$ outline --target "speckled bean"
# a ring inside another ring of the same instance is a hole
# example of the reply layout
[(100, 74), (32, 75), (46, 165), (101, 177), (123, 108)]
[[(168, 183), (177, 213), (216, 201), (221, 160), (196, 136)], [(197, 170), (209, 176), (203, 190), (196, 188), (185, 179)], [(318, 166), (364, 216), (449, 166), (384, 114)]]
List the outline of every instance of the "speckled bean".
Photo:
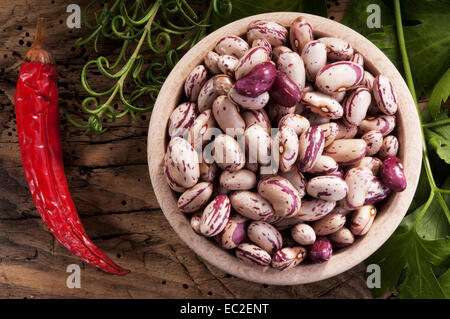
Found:
[(243, 151), (235, 139), (225, 134), (219, 134), (215, 139), (213, 143), (213, 156), (215, 161), (219, 168), (223, 170), (228, 170), (232, 172), (242, 169), (245, 164), (245, 155)]
[(277, 63), (280, 55), (285, 52), (293, 52), (289, 47), (283, 46), (277, 46), (273, 48), (272, 52), (273, 62), (274, 60), (276, 64)]
[(215, 47), (215, 51), (220, 55), (230, 55), (235, 57), (239, 59), (250, 49), (249, 45), (246, 41), (241, 38), (237, 36), (226, 36), (217, 42)]
[(200, 182), (195, 185), (191, 188), (187, 190), (179, 197), (177, 205), (181, 212), (187, 213), (194, 212), (198, 210), (208, 201), (211, 196), (213, 189), (213, 184), (206, 182)]
[(371, 93), (367, 88), (359, 87), (352, 91), (346, 99), (343, 105), (344, 110), (343, 115), (343, 120), (346, 125), (351, 126), (359, 126), (366, 116), (368, 108), (371, 103)]
[(214, 89), (214, 79), (212, 78), (208, 80), (207, 80), (203, 86), (198, 96), (198, 108), (199, 112), (202, 112), (211, 108), (213, 103), (215, 99), (218, 95), (216, 91)]
[(332, 143), (335, 140), (339, 133), (339, 125), (334, 122), (328, 122), (330, 123), (326, 123), (318, 125), (319, 127), (322, 131), (324, 135), (324, 146), (326, 147)]
[(168, 129), (169, 136), (172, 137), (179, 136), (183, 137), (188, 133), (191, 126), (193, 125), (194, 121), (198, 114), (197, 106), (196, 103), (190, 102), (184, 102), (175, 108), (169, 118)]
[(227, 75), (223, 74), (219, 74), (212, 77), (213, 83), (213, 88), (214, 92), (218, 95), (227, 95), (230, 90), (234, 84), (234, 82), (233, 78)]
[(276, 269), (281, 270), (291, 269), (295, 267), (304, 260), (307, 255), (306, 249), (302, 247), (284, 247), (276, 252), (272, 258), (272, 262), (271, 263), (272, 267)]
[(317, 40), (325, 44), (327, 51), (327, 57), (331, 60), (349, 60), (352, 58), (354, 51), (351, 45), (346, 41), (338, 38), (332, 37), (322, 37)]
[(343, 109), (339, 102), (334, 99), (328, 95), (320, 92), (308, 92), (303, 94), (302, 101), (306, 104), (308, 109), (313, 112), (325, 117), (332, 119), (338, 119), (342, 117), (343, 113)]
[(387, 77), (382, 75), (379, 75), (375, 77), (373, 84), (373, 94), (379, 108), (383, 113), (387, 115), (391, 115), (395, 114), (398, 108), (398, 101), (396, 93), (394, 88), (391, 82)]
[(234, 172), (226, 171), (222, 171), (220, 178), (220, 185), (225, 188), (229, 190), (247, 190), (251, 189), (255, 187), (257, 182), (255, 173), (249, 170), (242, 169)]
[(297, 166), (301, 172), (307, 172), (313, 167), (316, 162), (318, 157), (322, 154), (324, 147), (324, 138), (323, 133), (318, 126), (312, 126), (302, 133), (299, 139), (299, 151), (297, 163)]
[(379, 151), (379, 157), (382, 159), (388, 158), (386, 157), (390, 156), (396, 156), (398, 152), (399, 146), (398, 140), (395, 136), (391, 135), (390, 135), (388, 136), (387, 136), (383, 139), (382, 144)]
[(307, 43), (314, 40), (313, 31), (311, 26), (303, 17), (298, 17), (291, 23), (290, 28), (290, 35), (289, 33), (291, 47), (300, 54)]
[(275, 227), (268, 223), (263, 221), (254, 221), (250, 223), (247, 229), (247, 235), (250, 240), (258, 246), (266, 251), (270, 254), (273, 254), (282, 247), (282, 237), (278, 230)]
[(306, 190), (309, 195), (313, 197), (325, 200), (334, 201), (338, 201), (346, 197), (348, 191), (348, 187), (345, 181), (339, 177), (333, 176), (318, 176), (309, 180), (306, 187)]
[(368, 117), (360, 123), (359, 129), (359, 133), (362, 135), (372, 130), (377, 130), (381, 132), (385, 136), (392, 132), (396, 125), (396, 117), (393, 115), (382, 115), (378, 116)]
[(209, 237), (214, 236), (218, 234), (224, 229), (228, 222), (230, 215), (230, 211), (231, 207), (229, 198), (225, 195), (218, 195), (206, 206), (203, 212), (201, 221), (200, 222), (200, 231), (204, 236)]
[(272, 46), (284, 45), (287, 41), (288, 33), (287, 29), (283, 26), (273, 21), (258, 20), (253, 22), (248, 26), (247, 33), (247, 41), (251, 42), (256, 39), (263, 38), (267, 40)]
[(259, 109), (261, 110), (246, 110), (243, 112), (241, 114), (245, 122), (246, 126), (247, 127), (252, 126), (250, 125), (256, 124), (262, 127), (270, 134), (271, 130), (271, 125), (270, 120), (265, 110), (263, 109)]
[(279, 164), (279, 169), (283, 172), (287, 172), (291, 170), (294, 166), (296, 162), (298, 154), (299, 144), (299, 140), (295, 130), (286, 126), (279, 129), (277, 133), (273, 139), (274, 144), (272, 146), (272, 150), (278, 150), (279, 153), (276, 159)]
[(355, 63), (361, 65), (361, 67), (364, 67), (364, 59), (362, 55), (358, 53), (354, 53), (350, 60), (350, 61)]
[(383, 162), (380, 171), (381, 178), (384, 184), (388, 187), (395, 192), (400, 192), (404, 191), (407, 185), (406, 177), (404, 173), (403, 165), (400, 159), (395, 156), (388, 156)]
[(263, 266), (268, 266), (271, 262), (271, 257), (266, 251), (255, 245), (247, 243), (241, 243), (235, 250), (236, 257), (247, 264)]
[(247, 74), (239, 79), (235, 84), (235, 88), (238, 93), (246, 96), (255, 98), (261, 94), (268, 91), (273, 84), (275, 80), (276, 70), (275, 65), (271, 62), (264, 62), (257, 65)]
[(226, 75), (233, 76), (240, 60), (235, 57), (230, 55), (221, 55), (218, 59), (217, 65), (221, 72)]
[(375, 218), (377, 211), (375, 207), (371, 205), (363, 206), (353, 213), (351, 220), (350, 227), (351, 232), (355, 235), (361, 236), (366, 234), (369, 230)]
[(207, 69), (213, 74), (217, 74), (221, 73), (221, 71), (218, 66), (218, 60), (220, 56), (220, 55), (213, 51), (209, 51), (206, 55), (204, 59), (204, 63)]
[(218, 242), (221, 247), (225, 249), (234, 249), (242, 242), (246, 239), (246, 225), (247, 219), (244, 217), (237, 214), (230, 217), (224, 229), (217, 237)]
[(340, 165), (344, 166), (353, 164), (359, 162), (365, 156), (366, 152), (366, 142), (361, 139), (339, 139), (330, 144), (323, 152), (323, 154), (331, 157)]
[(200, 212), (193, 214), (190, 220), (190, 224), (195, 233), (201, 235), (200, 228), (200, 224), (202, 216), (202, 213)]
[(258, 38), (252, 41), (252, 48), (255, 47), (259, 47), (257, 46), (263, 47), (270, 53), (269, 56), (272, 57), (272, 47), (270, 43), (267, 39), (263, 38)]
[(300, 210), (301, 204), (301, 197), (296, 188), (286, 179), (280, 176), (274, 176), (261, 180), (258, 184), (258, 193), (264, 198), (269, 201), (274, 209), (275, 213), (280, 216), (286, 218), (292, 217), (298, 214)]
[(328, 261), (331, 257), (333, 251), (332, 246), (330, 242), (326, 237), (321, 236), (316, 239), (309, 252), (309, 254), (310, 258), (313, 263), (320, 263)]
[(352, 62), (346, 61), (340, 61), (333, 63), (329, 64), (320, 69), (317, 74), (315, 83), (317, 88), (321, 91), (327, 94), (331, 94), (349, 90), (357, 87), (362, 80), (363, 76), (363, 68), (359, 65)]
[(217, 166), (213, 161), (213, 163), (209, 163), (207, 162), (203, 159), (199, 164), (200, 170), (200, 177), (199, 181), (204, 182), (210, 182), (210, 183), (214, 182), (218, 175), (219, 171), (218, 167)]
[(375, 157), (366, 156), (359, 162), (351, 166), (351, 168), (356, 167), (365, 167), (369, 168), (372, 172), (373, 175), (376, 176), (379, 174), (379, 170), (382, 164), (382, 162), (379, 158)]
[(246, 75), (257, 65), (261, 63), (270, 61), (270, 56), (268, 51), (263, 47), (255, 47), (248, 50), (245, 55), (243, 55), (240, 59), (235, 71), (235, 76), (236, 80), (238, 80)]
[(295, 133), (300, 136), (304, 131), (310, 127), (310, 124), (308, 120), (304, 117), (298, 114), (287, 114), (282, 117), (278, 123), (278, 128), (280, 129), (283, 127), (289, 127), (293, 129), (294, 129)]
[(281, 218), (281, 219), (277, 221), (272, 223), (272, 224), (277, 230), (281, 231), (292, 228), (294, 226), (300, 223), (301, 223), (301, 221), (295, 218)]
[(379, 131), (373, 130), (364, 134), (361, 138), (365, 141), (367, 145), (366, 150), (366, 155), (371, 156), (377, 154), (380, 149), (382, 145), (383, 141), (383, 136)]
[(305, 66), (303, 60), (299, 54), (295, 52), (284, 52), (279, 55), (277, 62), (277, 68), (280, 72), (284, 73), (297, 85), (301, 92), (305, 86), (305, 82), (306, 76)]
[(250, 219), (254, 220), (258, 220), (267, 221), (276, 215), (275, 214), (271, 204), (257, 193), (248, 191), (235, 191), (230, 194), (230, 199), (232, 207), (240, 214)]
[(193, 102), (197, 101), (199, 93), (207, 78), (207, 71), (204, 65), (197, 65), (191, 72), (186, 79), (184, 87), (186, 96), (188, 100)]
[(351, 231), (347, 228), (346, 227), (342, 227), (341, 229), (329, 235), (328, 237), (334, 247), (339, 248), (347, 247), (353, 244), (355, 240), (354, 236)]
[(330, 157), (325, 155), (320, 155), (322, 156), (319, 156), (316, 162), (309, 172), (309, 173), (317, 175), (328, 175), (334, 173), (338, 170), (339, 166), (338, 165), (334, 159)]
[(365, 70), (364, 72), (363, 81), (362, 79), (361, 84), (364, 88), (365, 87), (371, 91), (372, 91), (373, 87), (373, 83), (375, 78), (371, 73)]
[(270, 136), (264, 128), (256, 124), (250, 125), (252, 126), (247, 127), (244, 133), (245, 138), (246, 152), (248, 154), (250, 162), (254, 163), (256, 162), (262, 165), (268, 165), (271, 160), (271, 140)]
[(306, 192), (306, 186), (307, 182), (305, 178), (301, 172), (299, 171), (297, 167), (294, 167), (293, 169), (287, 172), (280, 172), (279, 175), (284, 178), (285, 178), (295, 187), (299, 194), (302, 199), (305, 196)]
[(291, 228), (291, 235), (295, 242), (299, 243), (301, 245), (311, 245), (315, 242), (316, 238), (316, 233), (315, 233), (313, 228), (309, 225), (304, 223), (300, 223), (298, 224), (297, 224)]
[(365, 205), (374, 204), (382, 200), (388, 196), (391, 192), (391, 190), (381, 182), (381, 180), (376, 177), (374, 177), (371, 182), (370, 186), (367, 192), (366, 197), (364, 204)]
[(222, 95), (217, 97), (213, 104), (212, 111), (214, 118), (219, 126), (223, 132), (227, 132), (227, 129), (231, 129), (234, 133), (238, 135), (243, 134), (246, 126), (245, 122), (240, 113), (236, 104), (234, 104), (226, 95)]
[(228, 96), (233, 102), (237, 104), (244, 109), (251, 110), (259, 110), (265, 107), (265, 106), (268, 102), (270, 98), (269, 92), (265, 92), (254, 98), (243, 95), (238, 93), (234, 86), (230, 91), (229, 90)]
[(348, 191), (347, 195), (345, 199), (345, 207), (352, 209), (357, 209), (364, 205), (365, 199), (370, 186), (373, 179), (373, 175), (371, 171), (366, 167), (358, 167), (350, 169), (345, 176), (345, 181), (348, 186)]
[(357, 135), (358, 131), (358, 127), (354, 126), (347, 126), (342, 123), (338, 121), (338, 122), (335, 123), (338, 125), (338, 133), (335, 139), (335, 140), (344, 139), (352, 139)]
[(288, 114), (294, 114), (296, 111), (296, 106), (286, 107), (277, 103), (275, 103), (272, 99), (268, 104), (266, 108), (266, 111), (269, 118), (272, 123), (278, 123), (281, 119), (283, 117)]
[(314, 82), (317, 74), (320, 69), (326, 65), (327, 59), (327, 52), (325, 44), (317, 40), (311, 41), (306, 44), (301, 52), (301, 56), (305, 65), (306, 73), (306, 77), (308, 81)]
[(302, 221), (314, 221), (320, 219), (332, 211), (336, 205), (336, 202), (319, 199), (309, 199), (307, 200), (303, 200), (301, 209), (299, 214), (294, 218), (296, 218)]
[(194, 148), (199, 150), (203, 146), (209, 141), (210, 141), (212, 136), (213, 130), (211, 129), (217, 127), (217, 124), (212, 114), (211, 110), (208, 109), (199, 114), (190, 128), (188, 136), (189, 141)]
[(343, 227), (346, 221), (346, 216), (338, 213), (330, 213), (321, 219), (317, 221), (314, 222), (312, 226), (317, 236), (323, 236), (331, 234), (337, 231)]
[(169, 142), (165, 156), (164, 172), (169, 185), (175, 192), (184, 192), (186, 188), (190, 188), (196, 184), (199, 178), (200, 174), (197, 154), (192, 146), (184, 139), (179, 137), (175, 137)]

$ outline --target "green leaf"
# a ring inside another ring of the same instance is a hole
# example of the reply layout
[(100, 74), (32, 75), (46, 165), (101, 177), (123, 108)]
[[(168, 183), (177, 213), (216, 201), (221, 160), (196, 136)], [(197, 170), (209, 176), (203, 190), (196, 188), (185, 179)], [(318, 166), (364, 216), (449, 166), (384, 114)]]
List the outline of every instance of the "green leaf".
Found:
[(442, 102), (445, 102), (448, 98), (450, 94), (450, 67), (436, 84), (433, 89), (431, 95), (427, 104), (427, 107), (433, 118), (436, 119), (440, 112)]
[(429, 94), (435, 84), (448, 69), (450, 66), (450, 21), (449, 17), (450, 7), (450, 1), (446, 0), (403, 0), (402, 5), (403, 21), (406, 26), (404, 28), (405, 40), (412, 71), (417, 94), (419, 97), (421, 93)]
[[(430, 128), (425, 128), (424, 131), (427, 142), (431, 149), (432, 149), (436, 152), (438, 156), (448, 164), (450, 164), (450, 123), (445, 125), (437, 126)], [(450, 119), (446, 114), (441, 114), (437, 119), (438, 121)]]
[(450, 297), (450, 269), (446, 269), (448, 270), (438, 278), (439, 283), (444, 292), (447, 299), (449, 299)]
[(380, 32), (371, 33), (367, 35), (367, 38), (381, 50), (390, 60), (400, 72), (403, 72), (403, 67), (401, 58), (401, 54), (398, 46), (397, 35), (394, 26), (390, 25), (384, 25)]
[(311, 1), (305, 0), (263, 0), (265, 1), (257, 0), (231, 0), (232, 8), (231, 14), (225, 18), (212, 14), (210, 31), (214, 31), (222, 26), (234, 21), (245, 17), (262, 13), (280, 11), (303, 12), (321, 15), (326, 14), (326, 0), (320, 0)]

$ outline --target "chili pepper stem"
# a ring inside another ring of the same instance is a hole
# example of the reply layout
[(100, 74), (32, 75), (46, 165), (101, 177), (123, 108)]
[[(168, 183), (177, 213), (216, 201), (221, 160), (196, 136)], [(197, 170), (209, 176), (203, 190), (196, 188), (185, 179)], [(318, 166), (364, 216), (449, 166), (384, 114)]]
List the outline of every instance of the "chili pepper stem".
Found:
[(47, 48), (45, 44), (45, 29), (46, 23), (45, 18), (39, 17), (36, 27), (35, 39), (33, 44), (26, 54), (25, 61), (32, 62), (36, 62), (44, 64), (55, 64), (54, 58)]

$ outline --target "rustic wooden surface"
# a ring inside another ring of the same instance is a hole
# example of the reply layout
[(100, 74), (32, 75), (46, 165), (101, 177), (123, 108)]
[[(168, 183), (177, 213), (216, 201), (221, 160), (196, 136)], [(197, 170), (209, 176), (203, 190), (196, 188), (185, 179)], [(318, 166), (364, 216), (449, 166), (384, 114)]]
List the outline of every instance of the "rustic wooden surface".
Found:
[[(15, 126), (15, 117), (12, 104), (17, 76), (21, 61), (34, 36), (34, 25), (39, 14), (49, 19), (48, 43), (57, 59), (60, 93), (60, 104), (76, 117), (82, 100), (86, 95), (79, 81), (80, 71), (85, 62), (94, 57), (92, 47), (80, 48), (74, 46), (74, 41), (87, 33), (85, 29), (68, 29), (65, 24), (67, 6), (72, 1), (48, 0), (20, 0), (6, 3), (0, 10), (0, 277), (0, 298), (233, 298), (371, 298), (365, 283), (365, 266), (362, 264), (336, 277), (312, 284), (282, 287), (251, 283), (226, 274), (198, 258), (174, 233), (159, 208), (150, 183), (145, 152), (149, 114), (140, 116), (137, 122), (124, 119), (113, 124), (108, 133), (102, 136), (88, 137), (62, 119), (62, 137), (66, 170), (71, 191), (87, 232), (96, 244), (118, 263), (132, 271), (126, 278), (107, 275), (81, 262), (52, 238), (35, 209), (23, 173)], [(68, 289), (66, 267), (70, 264), (81, 265), (81, 289)], [(330, 1), (330, 15), (339, 20), (349, 1)], [(107, 43), (100, 43), (101, 50), (115, 50)], [(83, 8), (89, 1), (76, 2)]]

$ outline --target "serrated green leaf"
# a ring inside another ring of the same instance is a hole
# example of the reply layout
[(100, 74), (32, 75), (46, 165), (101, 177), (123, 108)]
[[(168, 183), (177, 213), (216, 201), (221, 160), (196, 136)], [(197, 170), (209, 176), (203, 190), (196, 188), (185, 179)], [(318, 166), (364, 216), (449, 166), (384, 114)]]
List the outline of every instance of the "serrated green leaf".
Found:
[(450, 67), (440, 79), (436, 84), (433, 89), (431, 95), (427, 104), (427, 107), (431, 114), (434, 119), (436, 119), (440, 112), (441, 104), (447, 100), (450, 94)]

